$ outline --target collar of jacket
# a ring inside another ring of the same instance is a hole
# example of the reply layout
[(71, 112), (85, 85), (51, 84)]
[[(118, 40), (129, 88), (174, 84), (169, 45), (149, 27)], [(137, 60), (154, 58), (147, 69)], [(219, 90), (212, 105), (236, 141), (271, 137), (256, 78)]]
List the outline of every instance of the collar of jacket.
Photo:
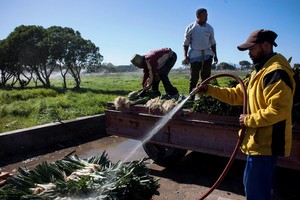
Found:
[(256, 64), (254, 64), (254, 69), (255, 67), (256, 72), (258, 72), (268, 60), (272, 57), (278, 53), (274, 52), (272, 53), (271, 53), (264, 59), (260, 62)]

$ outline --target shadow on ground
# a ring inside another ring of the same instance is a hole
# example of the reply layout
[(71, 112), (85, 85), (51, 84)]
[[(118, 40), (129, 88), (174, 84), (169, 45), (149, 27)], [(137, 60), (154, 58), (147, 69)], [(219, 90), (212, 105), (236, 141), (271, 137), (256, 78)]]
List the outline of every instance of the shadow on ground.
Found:
[[(228, 161), (228, 158), (199, 153), (200, 152), (191, 152), (178, 162), (177, 163), (167, 167), (160, 171), (152, 169), (150, 170), (150, 174), (155, 176), (162, 177), (175, 181), (179, 183), (200, 185), (210, 188), (214, 184), (221, 174), (225, 167)], [(300, 199), (300, 181), (300, 171), (283, 168), (277, 168), (276, 175), (276, 179), (274, 189), (274, 200), (295, 200)], [(234, 193), (240, 195), (244, 195), (244, 190), (242, 182), (245, 161), (235, 160), (227, 174), (223, 180), (217, 188), (217, 189)]]

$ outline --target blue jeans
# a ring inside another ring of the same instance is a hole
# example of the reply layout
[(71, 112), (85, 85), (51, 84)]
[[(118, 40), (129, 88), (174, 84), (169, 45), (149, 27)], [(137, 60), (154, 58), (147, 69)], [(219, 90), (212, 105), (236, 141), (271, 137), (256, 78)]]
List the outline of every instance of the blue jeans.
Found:
[(277, 157), (278, 156), (253, 156), (249, 155), (248, 154), (245, 168), (244, 173), (243, 181), (245, 190), (246, 198), (248, 200), (271, 200), (272, 198), (273, 187), (275, 172)]

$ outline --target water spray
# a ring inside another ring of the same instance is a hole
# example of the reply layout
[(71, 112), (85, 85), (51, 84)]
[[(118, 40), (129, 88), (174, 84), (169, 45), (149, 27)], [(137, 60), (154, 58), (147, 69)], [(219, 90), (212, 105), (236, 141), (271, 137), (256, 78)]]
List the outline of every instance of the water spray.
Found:
[[(186, 102), (189, 98), (190, 96), (195, 95), (198, 91), (200, 86), (204, 84), (206, 84), (213, 79), (226, 76), (231, 77), (238, 81), (241, 86), (243, 93), (243, 114), (246, 114), (247, 102), (247, 96), (245, 87), (242, 80), (238, 77), (234, 75), (225, 73), (223, 74), (218, 74), (210, 77), (205, 80), (198, 86), (192, 90), (188, 96), (161, 119), (154, 125), (155, 128), (153, 129), (144, 136), (141, 140), (141, 144), (139, 144), (135, 147), (133, 149), (124, 160), (124, 162), (128, 161), (129, 159), (140, 146), (144, 143), (149, 141), (158, 131), (164, 127), (167, 123), (179, 110)], [(209, 191), (202, 196), (199, 200), (202, 200), (206, 198), (221, 182), (222, 181), (229, 170), (233, 162), (241, 143), (243, 140), (245, 131), (243, 127), (233, 152), (227, 164), (222, 173), (215, 183), (210, 189)]]

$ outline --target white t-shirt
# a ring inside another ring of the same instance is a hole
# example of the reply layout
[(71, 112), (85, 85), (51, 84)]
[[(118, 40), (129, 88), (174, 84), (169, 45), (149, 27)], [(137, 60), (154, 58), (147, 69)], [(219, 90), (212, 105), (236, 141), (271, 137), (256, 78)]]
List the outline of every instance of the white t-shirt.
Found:
[(214, 31), (212, 27), (212, 26), (207, 23), (206, 23), (202, 26), (200, 26), (197, 22), (193, 22), (195, 23), (190, 24), (186, 29), (184, 37), (184, 44), (185, 46), (189, 46), (190, 48), (188, 55), (190, 59), (203, 56), (202, 55), (202, 50), (204, 50), (204, 55), (206, 55), (213, 56), (214, 54), (211, 49), (211, 46), (215, 45), (216, 43), (214, 36)]

